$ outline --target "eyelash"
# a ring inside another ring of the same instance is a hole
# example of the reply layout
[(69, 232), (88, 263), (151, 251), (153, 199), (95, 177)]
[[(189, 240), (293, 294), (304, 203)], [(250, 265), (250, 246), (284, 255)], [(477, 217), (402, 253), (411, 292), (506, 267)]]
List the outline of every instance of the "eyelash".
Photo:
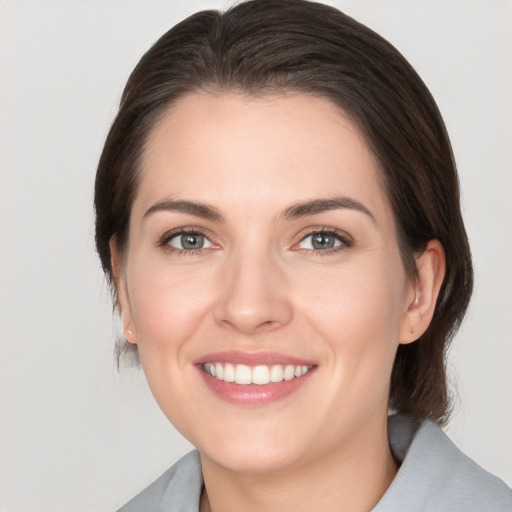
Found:
[(295, 249), (297, 250), (306, 251), (316, 256), (322, 256), (331, 255), (338, 252), (349, 249), (354, 246), (354, 240), (346, 233), (333, 228), (320, 227), (318, 228), (313, 228), (302, 236), (297, 245), (304, 241), (309, 237), (319, 234), (333, 236), (338, 241), (342, 243), (339, 246), (328, 249), (319, 250), (311, 249)]
[[(320, 234), (332, 236), (341, 243), (339, 246), (328, 249), (305, 249), (297, 248), (296, 251), (306, 251), (317, 256), (321, 256), (328, 255), (351, 248), (354, 244), (354, 240), (346, 233), (333, 228), (320, 227), (313, 228), (303, 235), (298, 242), (293, 245), (295, 246), (303, 242), (309, 237)], [(199, 229), (190, 227), (185, 227), (170, 231), (161, 236), (156, 245), (171, 252), (190, 256), (199, 254), (204, 249), (192, 250), (179, 249), (169, 245), (169, 242), (174, 238), (188, 234), (193, 235), (199, 235), (203, 236), (211, 243), (213, 243), (205, 232)]]
[(169, 231), (162, 235), (158, 241), (157, 246), (174, 253), (190, 256), (196, 255), (200, 253), (203, 249), (201, 248), (197, 250), (188, 250), (176, 248), (169, 245), (169, 242), (173, 239), (187, 234), (194, 235), (199, 235), (203, 236), (211, 243), (209, 236), (204, 232), (196, 228), (188, 227), (183, 227), (175, 230)]

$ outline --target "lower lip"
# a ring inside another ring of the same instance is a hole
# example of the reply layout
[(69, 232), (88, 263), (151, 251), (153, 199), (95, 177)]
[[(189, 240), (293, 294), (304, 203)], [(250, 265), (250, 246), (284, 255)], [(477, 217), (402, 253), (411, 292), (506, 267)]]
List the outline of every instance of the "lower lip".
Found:
[(258, 406), (276, 402), (283, 399), (297, 391), (308, 381), (310, 376), (317, 367), (314, 367), (301, 377), (297, 377), (287, 381), (283, 381), (276, 383), (271, 383), (264, 385), (249, 384), (247, 385), (240, 385), (223, 381), (211, 376), (204, 371), (202, 365), (198, 367), (204, 381), (209, 389), (217, 396), (224, 401), (237, 405)]

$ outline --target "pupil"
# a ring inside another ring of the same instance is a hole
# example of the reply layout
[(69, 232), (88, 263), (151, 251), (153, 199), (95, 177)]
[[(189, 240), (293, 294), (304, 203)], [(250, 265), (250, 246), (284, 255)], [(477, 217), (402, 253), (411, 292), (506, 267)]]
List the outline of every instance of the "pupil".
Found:
[(204, 243), (204, 239), (203, 235), (197, 234), (187, 234), (182, 236), (181, 242), (184, 249), (198, 249), (203, 247)]
[(331, 235), (320, 233), (318, 233), (313, 237), (312, 244), (314, 248), (319, 249), (328, 249), (333, 247), (334, 245), (334, 237)]

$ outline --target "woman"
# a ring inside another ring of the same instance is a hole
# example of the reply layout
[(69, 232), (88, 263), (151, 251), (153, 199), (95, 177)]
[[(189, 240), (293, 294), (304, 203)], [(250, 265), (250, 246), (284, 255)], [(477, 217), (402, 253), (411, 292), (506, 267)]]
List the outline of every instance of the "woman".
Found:
[[(155, 398), (168, 418), (197, 448), (121, 510), (255, 510), (511, 510), (512, 494), (507, 486), (461, 454), (439, 429), (450, 413), (443, 355), (467, 308), (473, 284), (470, 253), (460, 211), (457, 175), (445, 127), (430, 93), (404, 58), (381, 37), (331, 7), (297, 0), (256, 1), (239, 4), (222, 15), (208, 10), (183, 21), (162, 37), (141, 60), (130, 77), (98, 167), (95, 196), (97, 245), (104, 270), (113, 285), (128, 349), (137, 353)], [(388, 420), (389, 407), (399, 413)]]

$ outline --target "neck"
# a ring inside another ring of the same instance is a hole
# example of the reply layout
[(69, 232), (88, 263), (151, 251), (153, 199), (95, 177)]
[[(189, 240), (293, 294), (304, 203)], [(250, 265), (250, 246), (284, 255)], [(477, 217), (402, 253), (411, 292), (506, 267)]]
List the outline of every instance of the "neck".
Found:
[(358, 433), (357, 439), (335, 451), (311, 461), (270, 473), (258, 473), (238, 472), (223, 468), (207, 457), (201, 456), (206, 491), (201, 500), (201, 512), (237, 512), (241, 510), (245, 512), (267, 511), (294, 512), (317, 510), (342, 512), (346, 511), (357, 512), (369, 511), (376, 505), (391, 483), (398, 469), (390, 451), (387, 434), (387, 425), (385, 422), (380, 428)]

